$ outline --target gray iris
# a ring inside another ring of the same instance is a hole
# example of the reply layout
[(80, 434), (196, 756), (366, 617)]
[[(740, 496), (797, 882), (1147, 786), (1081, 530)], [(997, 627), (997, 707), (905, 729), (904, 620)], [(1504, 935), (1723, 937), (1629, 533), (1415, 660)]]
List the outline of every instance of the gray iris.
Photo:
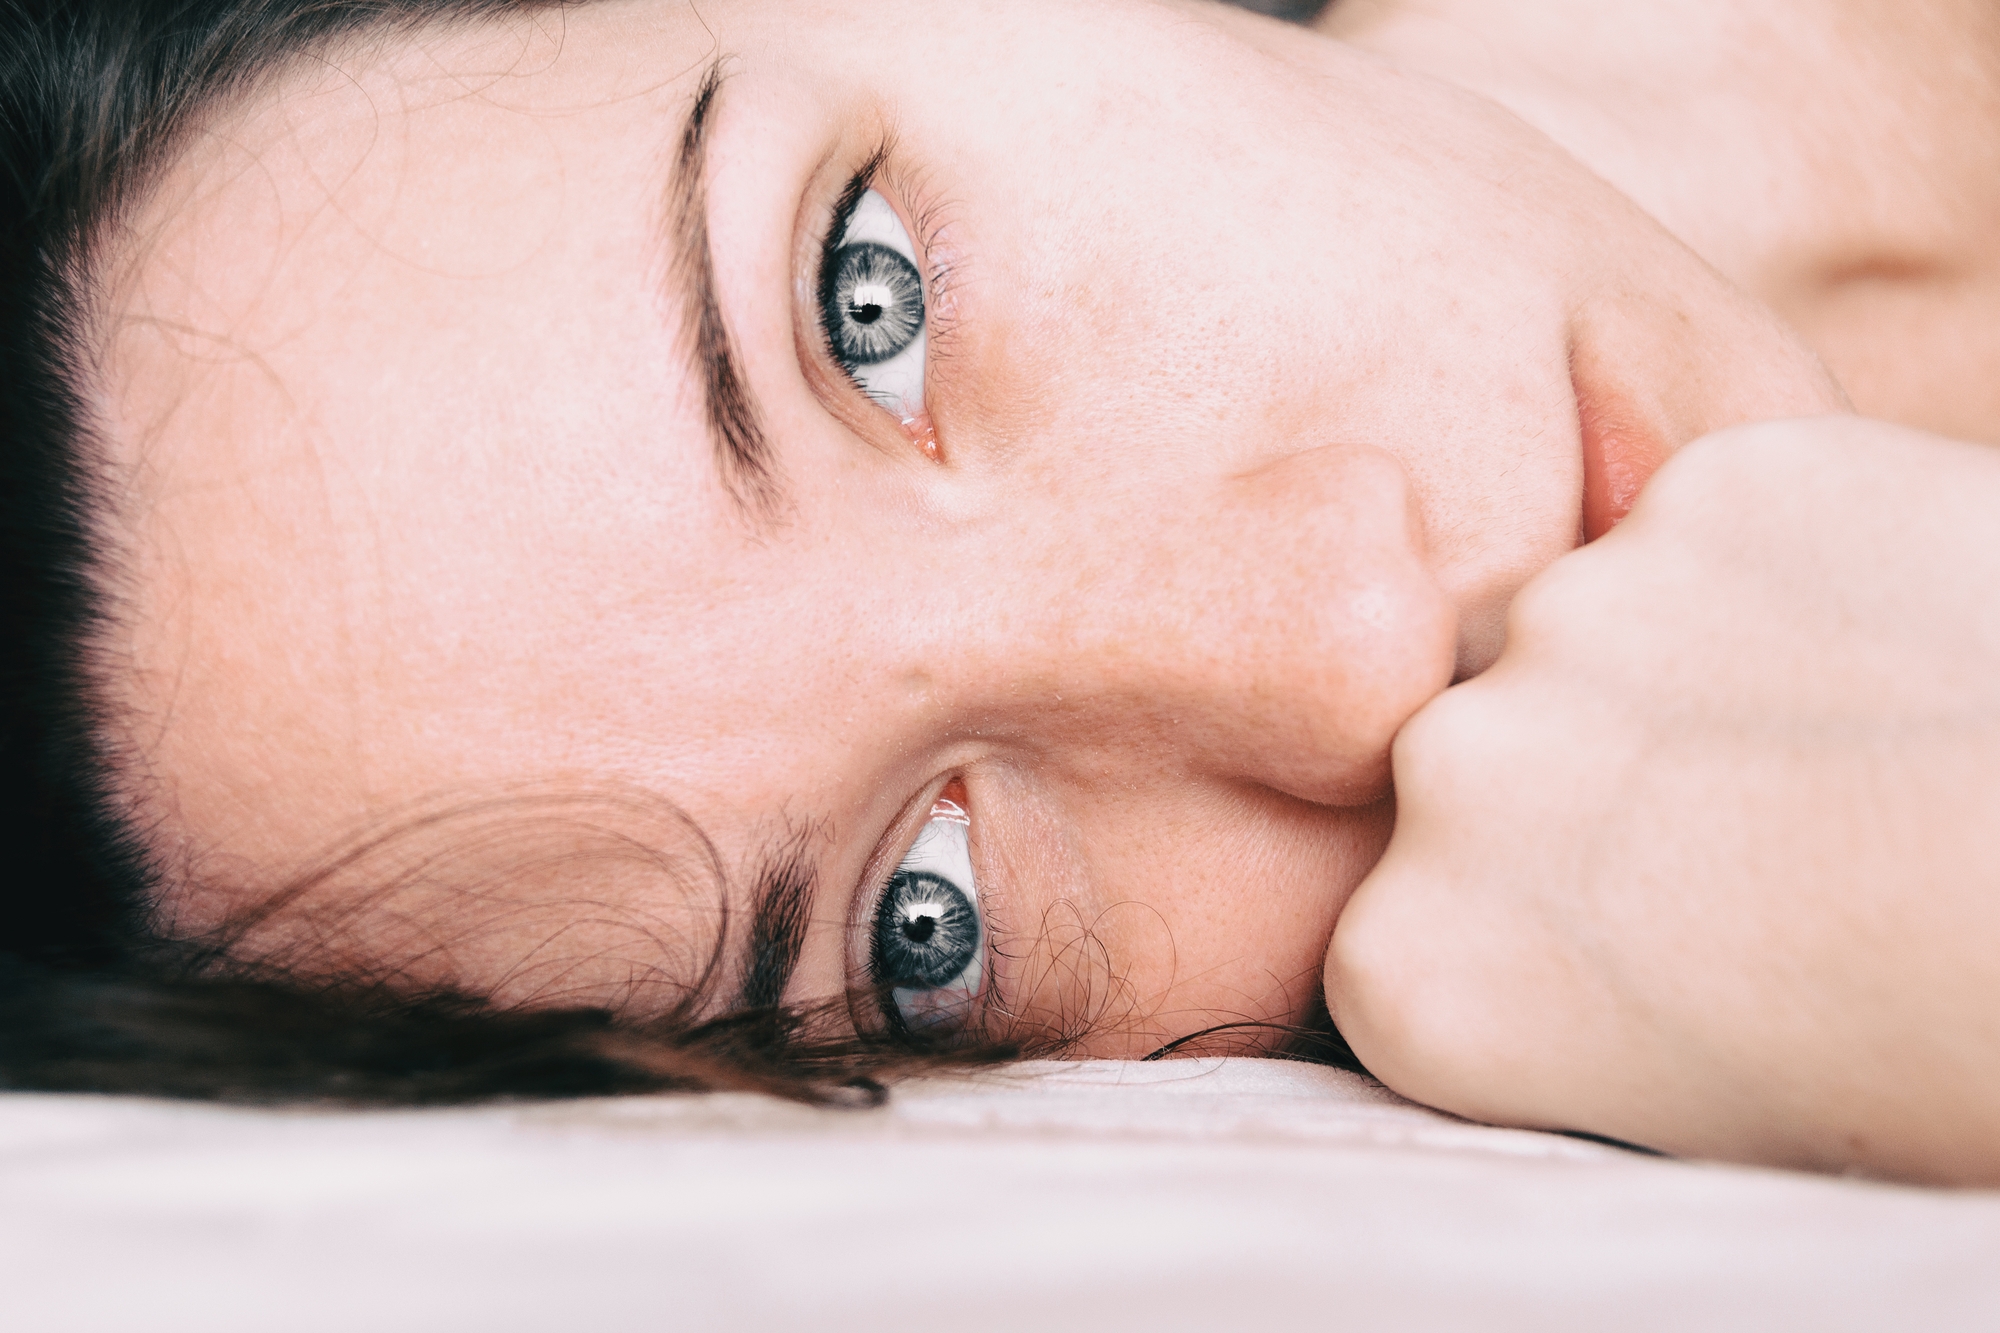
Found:
[(922, 284), (915, 266), (899, 252), (876, 242), (857, 242), (838, 249), (823, 277), (821, 287), (822, 318), (837, 361), (850, 368), (877, 364), (893, 357), (910, 345), (924, 325)]
[(911, 989), (934, 989), (952, 983), (976, 960), (979, 947), (979, 925), (976, 910), (966, 896), (946, 878), (924, 871), (900, 871), (892, 879), (882, 895), (875, 926), (876, 978), (886, 986)]

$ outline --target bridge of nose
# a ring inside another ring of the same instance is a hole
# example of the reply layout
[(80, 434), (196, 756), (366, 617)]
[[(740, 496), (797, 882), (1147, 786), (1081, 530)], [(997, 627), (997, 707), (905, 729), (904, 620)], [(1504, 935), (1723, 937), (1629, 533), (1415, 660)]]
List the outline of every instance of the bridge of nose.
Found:
[(1401, 466), (1380, 449), (1346, 445), (1302, 451), (1248, 473), (1121, 498), (1122, 511), (1093, 513), (1090, 495), (1068, 496), (1061, 522), (1030, 520), (1008, 532), (986, 533), (978, 595), (966, 604), (960, 678), (1018, 724), (1050, 728), (1042, 744), (1119, 745), (1317, 801), (1356, 803), (1377, 798), (1386, 784), (1388, 744), (1405, 719), (1450, 681), (1456, 619), (1425, 558), (1422, 528)]

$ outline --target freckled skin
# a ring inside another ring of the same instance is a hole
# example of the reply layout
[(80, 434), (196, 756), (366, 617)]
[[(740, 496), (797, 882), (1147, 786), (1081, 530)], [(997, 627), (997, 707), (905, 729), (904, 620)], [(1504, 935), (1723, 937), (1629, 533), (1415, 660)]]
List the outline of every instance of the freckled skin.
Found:
[[(188, 931), (215, 926), (344, 845), (428, 803), (529, 785), (672, 804), (704, 837), (659, 832), (673, 821), (609, 801), (591, 826), (597, 849), (634, 810), (631, 847), (667, 837), (682, 862), (712, 855), (740, 932), (765, 844), (802, 837), (817, 866), (812, 922), (789, 1000), (839, 994), (863, 964), (874, 881), (947, 778), (961, 777), (1015, 1021), (1049, 1031), (1099, 1020), (1081, 1050), (1132, 1055), (1221, 1020), (1296, 1022), (1310, 1013), (1340, 908), (1389, 836), (1388, 746), (1407, 717), (1495, 652), (1513, 591), (1577, 537), (1582, 468), (1569, 357), (1577, 341), (1612, 356), (1623, 397), (1678, 446), (1693, 434), (1839, 403), (1813, 358), (1781, 325), (1542, 136), (1490, 104), (1322, 39), (1205, 7), (1169, 15), (1156, 5), (611, 3), (566, 12), (560, 45), (524, 22), (408, 38), (302, 68), (232, 109), (190, 142), (115, 255), (106, 309), (108, 430), (126, 501), (109, 525), (130, 556), (124, 676), (110, 683), (143, 760), (128, 792), (171, 881), (164, 918)], [(478, 860), (478, 884), (398, 860), (399, 899), (337, 874), (254, 932), (245, 945), (490, 991), (509, 1001), (623, 1000), (636, 970), (684, 970), (713, 935), (717, 906), (628, 848), (565, 861), (561, 831), (521, 882)], [(950, 270), (930, 316), (937, 459), (824, 365), (812, 328), (818, 229), (849, 174), (888, 138), (881, 187)], [(708, 171), (716, 287), (785, 492), (768, 522), (746, 516), (717, 478), (660, 231), (670, 146), (711, 51), (729, 52)], [(885, 70), (882, 31), (909, 35), (909, 50)]]
[(1890, 6), (1845, 0), (1677, 0), (1639, 5), (1572, 0), (1338, 0), (1317, 21), (1326, 34), (1493, 98), (1560, 143), (1643, 206), (1719, 271), (1784, 317), (1828, 363), (1860, 413), (1972, 440), (2000, 444), (2000, 326), (1989, 314), (2000, 299), (2000, 10), (1985, 0), (1914, 0)]

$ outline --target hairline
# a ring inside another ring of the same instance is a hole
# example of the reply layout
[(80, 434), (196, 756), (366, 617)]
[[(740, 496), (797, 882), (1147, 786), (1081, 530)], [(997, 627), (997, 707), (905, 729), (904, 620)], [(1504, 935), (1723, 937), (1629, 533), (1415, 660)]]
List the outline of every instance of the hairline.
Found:
[(411, 4), (338, 3), (307, 8), (323, 26), (300, 35), (289, 32), (233, 63), (224, 51), (182, 89), (147, 106), (152, 114), (119, 138), (107, 161), (70, 167), (79, 178), (96, 168), (103, 182), (98, 194), (55, 230), (37, 292), (45, 336), (40, 379), (61, 396), (66, 419), (59, 444), (67, 465), (61, 482), (81, 536), (75, 573), (78, 601), (68, 615), (65, 669), (56, 690), (69, 706), (70, 741), (78, 754), (67, 798), (96, 848), (122, 913), (120, 934), (156, 944), (157, 911), (171, 885), (192, 878), (190, 859), (176, 863), (159, 838), (166, 817), (140, 794), (150, 780), (142, 748), (132, 739), (146, 723), (112, 685), (125, 663), (119, 639), (133, 626), (129, 548), (116, 537), (124, 487), (103, 410), (106, 400), (102, 379), (110, 334), (109, 302), (123, 262), (122, 229), (149, 204), (200, 132), (316, 65), (323, 66), (372, 45), (578, 7), (592, 0), (415, 0)]
[[(114, 685), (126, 664), (119, 641), (135, 622), (131, 561), (116, 520), (124, 491), (104, 416), (101, 380), (110, 332), (108, 302), (130, 256), (120, 243), (122, 224), (146, 207), (201, 131), (307, 71), (372, 44), (472, 26), (502, 17), (568, 8), (576, 0), (444, 0), (442, 8), (419, 16), (377, 10), (350, 27), (247, 67), (189, 100), (176, 119), (159, 126), (114, 173), (103, 204), (71, 238), (64, 279), (53, 293), (67, 336), (52, 342), (54, 376), (76, 405), (67, 442), (72, 476), (89, 498), (79, 507), (86, 544), (83, 565), (84, 602), (73, 637), (74, 666), (68, 690), (80, 715), (82, 812), (120, 869), (119, 886), (138, 933), (155, 936), (170, 925), (159, 913), (178, 887), (197, 880), (196, 850), (170, 850), (160, 837), (169, 817), (149, 793), (161, 788), (136, 737), (148, 723)], [(724, 80), (724, 58), (709, 61), (675, 143), (667, 237), (686, 318), (687, 347), (704, 388), (707, 423), (725, 488), (754, 523), (768, 517), (778, 500), (777, 481), (762, 427), (719, 307), (707, 226), (706, 157), (710, 114)], [(728, 880), (717, 882), (725, 901), (711, 964), (687, 983), (706, 992), (725, 970), (717, 966), (732, 943), (741, 954), (736, 1009), (780, 1006), (799, 960), (818, 877), (806, 838), (775, 838), (756, 854), (749, 927), (737, 941), (727, 909)]]

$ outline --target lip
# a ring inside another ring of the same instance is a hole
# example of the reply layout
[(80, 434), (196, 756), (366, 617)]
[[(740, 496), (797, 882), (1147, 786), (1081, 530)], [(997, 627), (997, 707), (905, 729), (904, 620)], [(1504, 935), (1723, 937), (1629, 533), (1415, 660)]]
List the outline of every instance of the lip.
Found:
[(1628, 395), (1589, 371), (1590, 358), (1571, 356), (1571, 375), (1580, 433), (1583, 474), (1581, 536), (1584, 542), (1594, 541), (1612, 529), (1628, 513), (1652, 475), (1673, 451), (1666, 439)]

